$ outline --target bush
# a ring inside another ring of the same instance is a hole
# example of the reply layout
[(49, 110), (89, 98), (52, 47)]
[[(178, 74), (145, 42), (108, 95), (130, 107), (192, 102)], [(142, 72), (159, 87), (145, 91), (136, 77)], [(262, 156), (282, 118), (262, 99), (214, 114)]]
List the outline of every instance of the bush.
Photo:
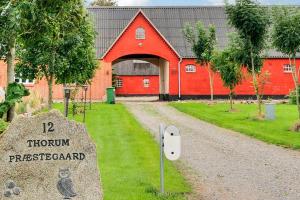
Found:
[(14, 83), (10, 83), (8, 86), (6, 93), (5, 101), (1, 103), (0, 104), (0, 118), (2, 118), (5, 113), (13, 106), (18, 102), (21, 102), (23, 97), (26, 96), (28, 96), (30, 94), (28, 88), (27, 90), (23, 84)]
[(300, 132), (300, 122), (299, 121), (295, 123), (290, 129), (291, 131)]
[[(289, 98), (289, 103), (295, 105), (297, 104), (296, 99), (296, 90), (293, 90), (293, 92), (292, 90), (288, 96)], [(300, 93), (300, 86), (299, 88), (299, 95)], [(299, 99), (300, 101), (300, 98)]]
[(29, 104), (30, 108), (35, 109), (40, 109), (43, 103), (43, 98), (35, 91), (33, 91), (28, 98), (29, 98)]
[(43, 105), (43, 100), (41, 96), (35, 91), (32, 91), (29, 96), (22, 98), (22, 102), (20, 102), (16, 103), (16, 105), (15, 110), (17, 114), (32, 113), (37, 111), (41, 109), (42, 109)]
[(25, 102), (18, 102), (20, 103), (16, 103), (15, 110), (16, 113), (19, 114), (23, 114), (27, 112), (27, 103)]
[(1, 119), (0, 120), (0, 134), (4, 132), (6, 129), (8, 125), (8, 123)]

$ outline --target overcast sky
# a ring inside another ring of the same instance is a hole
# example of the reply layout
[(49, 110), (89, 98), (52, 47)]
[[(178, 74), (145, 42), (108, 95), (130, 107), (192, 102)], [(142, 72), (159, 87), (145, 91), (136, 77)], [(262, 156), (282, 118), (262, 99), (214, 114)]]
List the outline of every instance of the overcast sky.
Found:
[[(119, 5), (122, 6), (164, 6), (169, 5), (173, 6), (178, 5), (222, 5), (224, 1), (225, 0), (118, 0)], [(284, 5), (289, 4), (296, 5), (300, 5), (300, 0), (261, 0), (259, 1), (263, 4), (271, 4)], [(90, 2), (93, 0), (88, 0), (86, 1)]]

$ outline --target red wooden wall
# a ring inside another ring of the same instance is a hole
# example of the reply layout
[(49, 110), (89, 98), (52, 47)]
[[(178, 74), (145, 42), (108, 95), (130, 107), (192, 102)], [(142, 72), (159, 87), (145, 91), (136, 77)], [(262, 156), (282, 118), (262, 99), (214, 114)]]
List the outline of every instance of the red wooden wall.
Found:
[[(169, 61), (170, 65), (169, 74), (169, 91), (171, 95), (178, 95), (178, 66), (179, 58), (169, 45), (167, 43), (162, 36), (160, 36), (156, 29), (150, 24), (142, 13), (139, 13), (134, 20), (129, 26), (119, 39), (118, 39), (109, 52), (105, 55), (104, 60), (107, 63), (111, 63), (124, 56), (131, 55), (150, 55), (159, 57)], [(137, 40), (135, 36), (136, 29), (140, 27), (144, 27), (146, 34), (146, 38), (142, 40)]]
[[(158, 95), (159, 93), (159, 76), (119, 76), (118, 78), (122, 80), (123, 82), (123, 86), (119, 88), (116, 88), (116, 94), (119, 95), (125, 95), (123, 96), (130, 95)], [(144, 87), (144, 79), (149, 79), (150, 82), (149, 87)]]
[[(206, 69), (195, 63), (195, 59), (186, 59), (182, 62), (181, 71), (181, 87), (182, 95), (209, 95), (210, 91), (208, 73)], [(292, 74), (284, 72), (283, 67), (285, 64), (289, 64), (289, 59), (266, 59), (263, 66), (263, 73), (267, 71), (270, 73), (270, 78), (265, 86), (264, 93), (266, 95), (287, 95), (294, 87), (294, 83), (292, 78)], [(241, 95), (253, 95), (254, 93), (252, 82), (252, 77), (244, 70), (244, 79), (241, 85), (237, 86), (236, 90), (236, 94)], [(214, 79), (214, 94), (219, 95), (227, 95), (229, 91), (224, 87), (221, 78), (217, 72)], [(197, 66), (197, 71), (194, 73), (189, 73), (185, 71), (185, 66), (189, 64), (193, 64)], [(300, 59), (298, 59), (296, 64), (298, 68), (300, 64)]]

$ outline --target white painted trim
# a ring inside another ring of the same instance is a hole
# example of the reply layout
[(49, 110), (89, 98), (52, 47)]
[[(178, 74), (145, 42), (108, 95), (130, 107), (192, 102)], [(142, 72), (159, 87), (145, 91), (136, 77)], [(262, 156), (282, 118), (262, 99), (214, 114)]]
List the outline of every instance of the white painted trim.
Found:
[(180, 101), (181, 98), (181, 65), (183, 61), (183, 60), (180, 56), (180, 59), (178, 63), (178, 95)]
[(175, 49), (163, 35), (156, 27), (146, 15), (141, 9), (140, 11), (138, 12), (143, 14), (143, 15), (154, 28), (163, 39), (175, 53), (178, 57), (179, 58), (181, 57), (177, 51)]
[(140, 13), (143, 15), (150, 24), (157, 32), (169, 46), (175, 53), (179, 58), (181, 57), (177, 51), (175, 49), (168, 41), (160, 32), (147, 16), (145, 14), (142, 10), (143, 9), (139, 9), (139, 10), (136, 14), (130, 21), (128, 24), (116, 39), (103, 55), (101, 59), (104, 59), (105, 57), (108, 53), (113, 47), (125, 32), (134, 21)]
[(132, 18), (128, 24), (124, 29), (115, 40), (112, 44), (103, 55), (101, 59), (103, 60), (104, 58), (116, 43), (121, 37), (129, 27), (138, 15), (140, 12), (137, 12), (135, 16)]

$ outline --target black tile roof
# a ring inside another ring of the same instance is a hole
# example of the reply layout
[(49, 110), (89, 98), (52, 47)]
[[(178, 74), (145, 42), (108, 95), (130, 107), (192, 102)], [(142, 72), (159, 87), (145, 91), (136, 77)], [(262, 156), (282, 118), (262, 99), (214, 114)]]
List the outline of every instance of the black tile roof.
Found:
[[(181, 57), (186, 58), (195, 58), (190, 45), (185, 38), (182, 31), (186, 23), (190, 23), (194, 24), (198, 21), (202, 21), (204, 25), (214, 24), (216, 28), (217, 44), (218, 48), (222, 49), (228, 44), (228, 33), (232, 32), (232, 30), (228, 25), (224, 7), (216, 6), (212, 6), (208, 7), (95, 7), (87, 8), (94, 21), (97, 34), (96, 42), (97, 56), (100, 59), (111, 46), (117, 38), (137, 13), (141, 9), (160, 32), (169, 42)], [(275, 51), (269, 51), (267, 57), (284, 57), (282, 54)]]

